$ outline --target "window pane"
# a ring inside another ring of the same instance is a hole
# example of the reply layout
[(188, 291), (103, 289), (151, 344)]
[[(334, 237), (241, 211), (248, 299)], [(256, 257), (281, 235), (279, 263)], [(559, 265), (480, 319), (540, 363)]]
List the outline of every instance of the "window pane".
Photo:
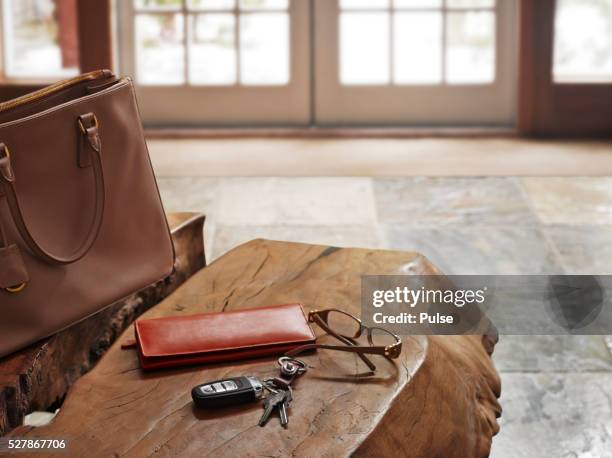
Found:
[(246, 10), (259, 10), (282, 9), (288, 9), (288, 0), (240, 0), (240, 8)]
[(289, 83), (289, 19), (287, 13), (262, 13), (240, 15), (240, 22), (241, 38), (240, 42), (241, 52), (241, 67), (240, 80), (242, 84), (261, 85), (280, 85)]
[(554, 65), (553, 69), (555, 81), (564, 82), (605, 82), (612, 81), (612, 0), (558, 0), (555, 24)]
[(233, 9), (235, 5), (235, 0), (187, 0), (187, 5), (189, 9), (196, 10), (226, 10)]
[(389, 66), (389, 35), (390, 15), (386, 13), (371, 13), (353, 12), (340, 14), (340, 79), (342, 84), (386, 84), (390, 83)]
[(177, 11), (181, 9), (182, 0), (134, 0), (134, 5), (137, 10), (151, 10), (155, 11), (164, 10), (169, 11), (173, 10)]
[(442, 0), (394, 0), (394, 6), (397, 8), (440, 8), (442, 5)]
[(387, 8), (389, 5), (389, 0), (340, 0), (340, 9), (374, 9)]
[(199, 14), (189, 16), (190, 21), (189, 50), (189, 82), (193, 84), (232, 84), (236, 82), (236, 74), (235, 25), (235, 17), (231, 14)]
[(447, 0), (447, 7), (450, 8), (491, 8), (495, 6), (495, 0)]
[(155, 84), (168, 85), (184, 83), (184, 57), (183, 34), (183, 14), (138, 14), (135, 19), (137, 66), (137, 81), (141, 84)]
[(442, 82), (442, 12), (416, 12), (414, 13), (396, 13), (395, 18), (394, 37), (395, 41), (394, 72), (394, 82), (402, 84), (437, 83)]
[(447, 20), (447, 34), (448, 38), (446, 62), (447, 66), (447, 82), (452, 83), (488, 83), (494, 81), (495, 77), (495, 15), (490, 12), (467, 12), (463, 13), (448, 13)]
[(4, 0), (3, 29), (3, 43), (5, 58), (5, 75), (10, 78), (60, 78), (77, 75), (78, 71), (78, 61), (76, 19), (76, 10), (67, 3), (57, 3), (52, 0), (37, 0), (34, 5), (18, 0)]

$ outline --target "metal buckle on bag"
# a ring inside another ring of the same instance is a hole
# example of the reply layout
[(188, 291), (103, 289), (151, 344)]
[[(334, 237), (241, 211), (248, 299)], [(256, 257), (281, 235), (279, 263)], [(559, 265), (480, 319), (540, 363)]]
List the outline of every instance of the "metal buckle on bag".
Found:
[[(77, 120), (80, 129), (83, 134), (87, 134), (87, 131), (85, 127), (81, 118), (80, 116)], [(95, 114), (93, 114), (93, 123), (91, 127), (99, 128), (99, 123), (97, 118)]]
[(18, 285), (11, 287), (4, 288), (5, 290), (6, 291), (13, 294), (16, 294), (24, 290), (28, 283), (24, 282), (19, 285)]

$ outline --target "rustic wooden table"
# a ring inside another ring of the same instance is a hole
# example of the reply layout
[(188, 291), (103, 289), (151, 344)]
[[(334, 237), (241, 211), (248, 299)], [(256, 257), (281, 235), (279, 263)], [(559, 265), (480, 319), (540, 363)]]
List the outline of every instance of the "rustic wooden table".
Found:
[[(304, 358), (312, 368), (296, 383), (287, 431), (274, 418), (264, 429), (256, 425), (262, 411), (259, 404), (208, 412), (194, 409), (189, 392), (194, 385), (208, 380), (246, 374), (266, 377), (277, 373), (274, 358), (145, 373), (141, 371), (135, 350), (121, 350), (120, 343), (134, 337), (129, 328), (91, 371), (75, 382), (55, 420), (47, 427), (15, 430), (11, 435), (29, 438), (66, 438), (70, 456), (280, 456), (335, 457), (343, 456), (478, 457), (489, 455), (492, 437), (498, 430), (500, 381), (490, 356), (498, 336), (439, 336), (406, 338), (402, 356), (393, 362), (377, 358), (378, 372), (373, 376), (363, 376), (364, 368), (353, 354), (322, 350)], [(439, 272), (422, 256), (413, 252), (349, 249), (259, 240), (239, 246), (196, 274), (173, 294), (144, 315), (150, 317), (229, 310), (279, 303), (301, 302), (308, 308), (332, 306), (360, 314), (360, 276), (367, 274), (433, 274)]]
[(203, 238), (204, 215), (193, 213), (175, 213), (167, 215), (176, 252), (175, 273), (164, 281), (151, 286), (109, 307), (103, 311), (53, 336), (5, 358), (0, 359), (0, 435), (22, 424), (24, 415), (35, 410), (45, 410), (60, 402), (74, 381), (90, 369), (129, 324), (142, 313), (159, 302), (205, 265)]

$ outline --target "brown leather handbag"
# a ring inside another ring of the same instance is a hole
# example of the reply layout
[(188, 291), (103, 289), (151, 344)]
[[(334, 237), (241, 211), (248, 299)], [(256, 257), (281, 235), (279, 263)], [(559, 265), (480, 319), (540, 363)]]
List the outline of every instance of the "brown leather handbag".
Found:
[(0, 104), (0, 357), (8, 354), (77, 322), (122, 298), (169, 275), (174, 266), (174, 250), (143, 135), (133, 86), (130, 78), (118, 78), (107, 70), (100, 70), (58, 83), (30, 94)]

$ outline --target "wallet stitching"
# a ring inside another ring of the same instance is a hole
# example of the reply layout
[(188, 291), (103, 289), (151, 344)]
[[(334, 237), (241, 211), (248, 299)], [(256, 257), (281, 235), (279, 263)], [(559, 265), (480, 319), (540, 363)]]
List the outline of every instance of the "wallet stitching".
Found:
[(222, 355), (225, 353), (229, 353), (236, 350), (242, 350), (267, 348), (273, 350), (277, 347), (284, 346), (290, 344), (306, 344), (311, 341), (298, 340), (300, 341), (284, 341), (272, 344), (266, 344), (252, 345), (241, 347), (231, 347), (221, 350), (204, 351), (183, 353), (176, 352), (171, 354), (165, 354), (153, 355), (142, 353), (143, 357), (153, 360), (175, 356), (195, 356), (199, 355), (203, 356), (214, 355)]
[[(232, 361), (229, 359), (218, 359), (224, 356), (224, 354), (219, 352), (209, 353), (180, 355), (176, 358), (169, 359), (161, 357), (151, 356), (148, 357), (139, 352), (139, 355), (143, 368), (148, 369), (152, 369), (176, 366), (177, 365), (187, 365), (203, 363), (214, 363)], [(283, 345), (279, 344), (266, 348), (270, 351), (269, 354), (264, 352), (256, 354), (254, 358), (264, 357), (270, 354), (276, 354), (276, 351), (280, 348), (290, 351), (290, 350), (296, 347), (294, 346)], [(244, 355), (244, 359), (248, 359), (252, 356), (250, 355)], [(217, 358), (213, 360), (209, 360), (208, 357)], [(232, 356), (231, 352), (228, 356)]]
[(274, 347), (287, 344), (298, 344), (310, 342), (316, 340), (316, 337), (309, 340), (296, 340), (280, 341), (272, 343), (256, 344), (240, 346), (228, 347), (221, 349), (184, 352), (178, 352), (159, 354), (149, 354), (145, 353), (143, 348), (140, 345), (141, 353), (146, 357), (152, 358), (167, 357), (182, 355), (215, 354), (222, 353), (227, 351), (243, 349), (256, 348)]

